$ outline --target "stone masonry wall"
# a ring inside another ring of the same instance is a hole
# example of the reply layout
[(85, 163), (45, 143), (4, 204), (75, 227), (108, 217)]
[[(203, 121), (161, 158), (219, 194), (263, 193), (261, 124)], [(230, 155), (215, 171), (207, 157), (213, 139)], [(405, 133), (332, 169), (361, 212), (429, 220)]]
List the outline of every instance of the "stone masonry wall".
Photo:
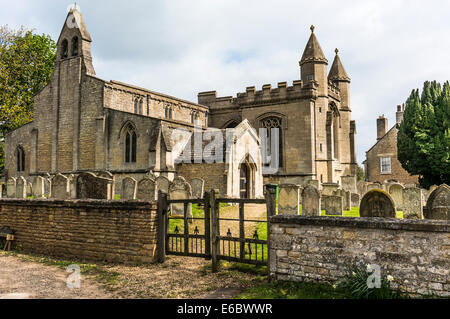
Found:
[(394, 280), (391, 286), (414, 295), (434, 294), (442, 296), (450, 296), (450, 223), (446, 221), (428, 220), (400, 220), (380, 218), (305, 217), (284, 215), (270, 217), (270, 275), (277, 280), (334, 282), (344, 276), (348, 265), (361, 261), (381, 266), (381, 276), (392, 275)]
[(15, 231), (15, 240), (14, 245), (20, 245), (23, 251), (70, 259), (127, 263), (145, 263), (154, 261), (156, 249), (156, 237), (157, 227), (156, 204), (148, 202), (128, 201), (82, 200), (27, 200), (1, 199), (0, 204), (0, 227), (7, 226)]

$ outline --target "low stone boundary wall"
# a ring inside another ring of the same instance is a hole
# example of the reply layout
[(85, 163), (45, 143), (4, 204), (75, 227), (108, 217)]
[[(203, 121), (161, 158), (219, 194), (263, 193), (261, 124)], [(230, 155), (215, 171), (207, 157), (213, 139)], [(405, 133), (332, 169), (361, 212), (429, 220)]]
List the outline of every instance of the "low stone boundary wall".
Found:
[(278, 280), (333, 282), (343, 277), (350, 265), (362, 260), (366, 264), (376, 264), (380, 266), (382, 276), (391, 275), (394, 279), (391, 286), (413, 295), (435, 294), (441, 296), (450, 296), (450, 222), (437, 220), (401, 220), (382, 218), (307, 217), (289, 215), (279, 215), (270, 217), (270, 254), (269, 267), (271, 277)]
[(74, 258), (89, 261), (102, 261), (126, 263), (140, 263), (153, 262), (156, 256), (157, 228), (157, 222), (156, 203), (135, 201), (75, 200), (34, 200), (0, 199), (0, 227), (7, 226), (15, 231), (15, 246), (19, 246), (23, 251), (70, 259)]

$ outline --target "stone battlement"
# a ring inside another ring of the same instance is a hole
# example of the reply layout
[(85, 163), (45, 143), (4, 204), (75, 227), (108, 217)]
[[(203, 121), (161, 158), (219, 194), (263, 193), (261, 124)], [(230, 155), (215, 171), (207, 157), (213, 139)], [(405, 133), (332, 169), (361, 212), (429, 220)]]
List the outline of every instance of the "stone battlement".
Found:
[(292, 86), (288, 86), (287, 82), (279, 82), (276, 88), (272, 88), (272, 84), (267, 84), (263, 85), (261, 90), (256, 90), (255, 86), (246, 87), (246, 92), (237, 93), (236, 97), (229, 96), (223, 97), (217, 97), (217, 92), (215, 91), (202, 92), (198, 94), (198, 103), (202, 105), (207, 105), (215, 109), (236, 107), (246, 105), (256, 105), (263, 104), (282, 103), (285, 101), (308, 98), (314, 99), (318, 96), (317, 89), (319, 84), (315, 81), (310, 81), (307, 85), (300, 80), (293, 81)]

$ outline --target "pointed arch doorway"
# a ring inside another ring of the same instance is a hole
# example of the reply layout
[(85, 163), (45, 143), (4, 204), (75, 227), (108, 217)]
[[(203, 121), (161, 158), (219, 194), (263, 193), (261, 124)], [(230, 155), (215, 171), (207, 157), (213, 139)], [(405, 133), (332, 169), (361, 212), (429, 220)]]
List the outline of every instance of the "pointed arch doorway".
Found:
[(254, 194), (255, 174), (256, 166), (250, 157), (247, 155), (244, 160), (240, 163), (239, 167), (240, 175), (240, 198), (247, 199), (254, 198)]

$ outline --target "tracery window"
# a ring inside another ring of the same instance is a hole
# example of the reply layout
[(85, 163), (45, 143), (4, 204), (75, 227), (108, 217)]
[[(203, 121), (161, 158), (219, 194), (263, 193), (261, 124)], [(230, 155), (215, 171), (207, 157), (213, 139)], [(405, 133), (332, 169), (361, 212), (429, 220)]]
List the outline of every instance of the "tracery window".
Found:
[[(278, 163), (279, 167), (283, 167), (283, 152), (282, 129), (282, 119), (277, 117), (269, 117), (261, 120), (261, 127), (268, 129), (264, 131), (265, 137), (265, 145), (264, 145), (266, 157), (271, 160), (264, 160), (264, 166), (270, 166), (272, 158), (272, 153), (275, 157), (274, 153), (278, 152)], [(276, 145), (276, 140), (274, 139), (278, 139), (278, 151)], [(271, 148), (276, 147), (273, 149)]]
[(137, 136), (134, 127), (130, 124), (126, 127), (125, 134), (125, 163), (135, 163), (136, 161), (137, 140)]

